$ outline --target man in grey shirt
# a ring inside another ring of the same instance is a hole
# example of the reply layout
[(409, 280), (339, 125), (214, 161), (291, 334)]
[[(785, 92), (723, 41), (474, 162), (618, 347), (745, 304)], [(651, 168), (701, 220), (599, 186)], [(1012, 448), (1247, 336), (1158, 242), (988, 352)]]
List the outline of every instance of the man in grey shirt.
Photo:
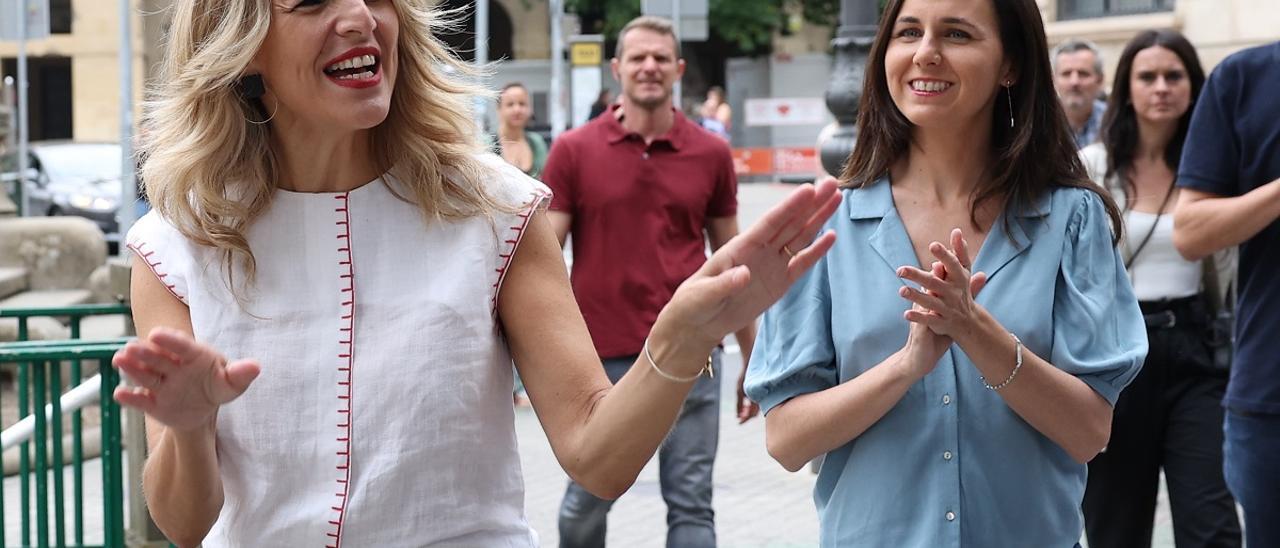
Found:
[(1098, 139), (1106, 104), (1101, 98), (1100, 92), (1103, 82), (1103, 61), (1097, 46), (1090, 41), (1078, 39), (1069, 39), (1053, 49), (1051, 56), (1054, 73), (1054, 85), (1069, 121), (1078, 148), (1082, 148)]

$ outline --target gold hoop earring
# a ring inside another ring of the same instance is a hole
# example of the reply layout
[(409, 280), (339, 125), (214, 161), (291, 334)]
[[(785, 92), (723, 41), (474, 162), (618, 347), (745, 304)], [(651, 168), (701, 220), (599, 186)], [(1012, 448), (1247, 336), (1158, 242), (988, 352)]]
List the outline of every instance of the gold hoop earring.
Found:
[[(278, 98), (275, 101), (275, 107), (271, 112), (270, 116), (266, 120), (258, 121), (252, 120), (246, 117), (245, 120), (251, 124), (260, 125), (264, 125), (270, 122), (274, 117), (278, 111), (279, 103)], [(261, 103), (261, 99), (257, 100)]]

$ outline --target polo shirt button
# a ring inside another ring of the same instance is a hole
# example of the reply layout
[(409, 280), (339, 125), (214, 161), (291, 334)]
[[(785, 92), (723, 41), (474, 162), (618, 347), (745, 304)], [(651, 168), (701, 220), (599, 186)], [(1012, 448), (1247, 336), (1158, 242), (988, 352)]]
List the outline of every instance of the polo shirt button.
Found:
[(956, 516), (954, 512), (948, 511), (945, 515), (945, 519), (950, 522), (955, 520)]
[(943, 456), (944, 460), (949, 461), (951, 460), (953, 456), (952, 452), (948, 451), (944, 451)]
[(642, 153), (642, 159), (646, 159), (645, 160), (649, 159), (650, 155), (647, 151)]
[(944, 394), (942, 397), (942, 404), (945, 405), (949, 405), (951, 402), (951, 398), (949, 394)]

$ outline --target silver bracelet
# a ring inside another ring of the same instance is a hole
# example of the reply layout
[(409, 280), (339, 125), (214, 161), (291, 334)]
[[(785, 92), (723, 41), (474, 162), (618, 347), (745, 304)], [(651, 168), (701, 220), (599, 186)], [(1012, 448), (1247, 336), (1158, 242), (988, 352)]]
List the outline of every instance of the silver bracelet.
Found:
[(1023, 364), (1023, 345), (1019, 338), (1014, 333), (1009, 333), (1015, 342), (1016, 362), (1014, 368), (1008, 377), (1004, 381), (999, 384), (994, 386), (987, 383), (984, 377), (979, 377), (984, 387), (990, 390), (998, 391), (1006, 387), (1014, 378)]
[(649, 362), (653, 370), (660, 376), (670, 381), (683, 383), (696, 381), (705, 371), (710, 378), (714, 378), (714, 374), (712, 364), (712, 358), (709, 354), (706, 364), (703, 369), (691, 377), (683, 378), (672, 375), (661, 370), (651, 355), (648, 345), (647, 337), (643, 346), (643, 353), (645, 357)]

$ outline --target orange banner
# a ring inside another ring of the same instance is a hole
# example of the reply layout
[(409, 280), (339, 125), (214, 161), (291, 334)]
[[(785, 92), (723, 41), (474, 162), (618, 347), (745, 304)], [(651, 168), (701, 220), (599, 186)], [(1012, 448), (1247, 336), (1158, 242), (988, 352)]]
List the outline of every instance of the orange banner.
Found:
[(763, 147), (759, 148), (734, 148), (732, 152), (736, 174), (740, 176), (785, 174), (790, 175), (813, 175), (817, 173), (818, 167), (817, 151), (812, 147), (778, 147), (774, 148)]
[(768, 175), (773, 173), (774, 155), (773, 150), (769, 148), (736, 148), (732, 150), (735, 172), (738, 176), (751, 175)]

